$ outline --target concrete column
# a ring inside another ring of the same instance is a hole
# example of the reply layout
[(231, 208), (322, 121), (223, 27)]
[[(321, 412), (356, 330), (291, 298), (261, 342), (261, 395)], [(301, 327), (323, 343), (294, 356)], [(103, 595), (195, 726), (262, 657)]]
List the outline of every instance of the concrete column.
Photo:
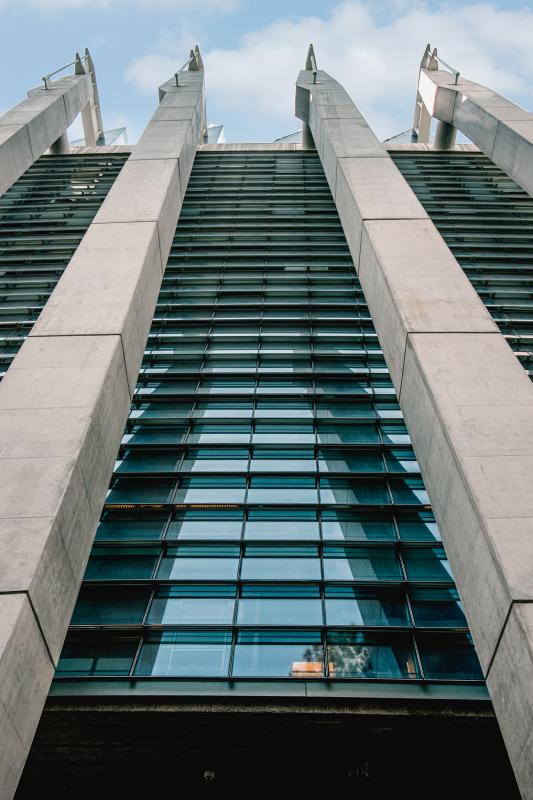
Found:
[(70, 152), (70, 147), (68, 137), (65, 131), (56, 141), (52, 143), (49, 149), (50, 154), (64, 154)]
[(28, 98), (0, 117), (0, 196), (4, 193), (43, 153), (62, 137), (77, 115), (87, 103), (89, 98), (89, 78), (85, 75), (76, 75), (54, 81), (50, 90), (40, 89), (31, 90)]
[(192, 77), (186, 72), (181, 89), (163, 93), (162, 101), (79, 246), (29, 336), (10, 367), (0, 387), (0, 651), (0, 798), (12, 798), (49, 689), (82, 579), (122, 434), (187, 182), (202, 129), (203, 103), (203, 71), (197, 71)]
[(297, 80), (297, 110), (308, 120), (343, 226), (347, 240), (385, 355), (448, 554), (509, 754), (524, 798), (533, 797), (533, 525), (533, 385), (421, 205), (342, 87), (325, 72), (318, 73), (318, 86), (311, 86), (311, 74), (304, 70)]
[(490, 159), (512, 177), (524, 190), (533, 195), (533, 114), (523, 109), (487, 87), (462, 78), (455, 84), (453, 74), (443, 70), (421, 70), (419, 81), (419, 94), (431, 114), (437, 119), (459, 130), (484, 152)]
[(452, 125), (442, 121), (438, 121), (434, 141), (434, 148), (438, 150), (450, 150), (454, 149), (457, 131)]

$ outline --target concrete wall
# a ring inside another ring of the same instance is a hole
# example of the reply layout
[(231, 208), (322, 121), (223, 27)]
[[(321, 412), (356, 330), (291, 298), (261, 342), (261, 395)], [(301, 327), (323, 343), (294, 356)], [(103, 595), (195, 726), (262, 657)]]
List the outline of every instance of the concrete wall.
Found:
[(76, 75), (54, 81), (50, 90), (42, 88), (32, 90), (28, 98), (0, 117), (0, 196), (66, 131), (78, 114), (88, 104), (90, 85), (87, 75)]
[(42, 710), (79, 589), (120, 442), (197, 143), (203, 132), (203, 71), (184, 75), (182, 88), (166, 93), (133, 153), (122, 170), (0, 387), (0, 687), (0, 798), (7, 800), (13, 795)]
[(449, 72), (442, 70), (420, 70), (419, 92), (426, 107), (431, 115), (461, 131), (491, 159), (529, 193), (533, 195), (533, 115), (485, 86), (460, 78), (457, 86), (453, 82), (454, 78)]
[(343, 88), (325, 72), (319, 72), (314, 86), (311, 72), (303, 71), (297, 80), (296, 114), (309, 123), (347, 237), (348, 243), (385, 355), (448, 554), (510, 757), (524, 798), (533, 798), (533, 604), (533, 440), (533, 386), (421, 205)]

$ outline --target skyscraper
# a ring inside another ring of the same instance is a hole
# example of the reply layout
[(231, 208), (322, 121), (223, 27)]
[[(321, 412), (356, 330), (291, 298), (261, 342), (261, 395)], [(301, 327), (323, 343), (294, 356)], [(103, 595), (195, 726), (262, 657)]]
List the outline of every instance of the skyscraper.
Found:
[[(528, 376), (528, 225), (533, 204), (529, 195), (527, 113), (438, 63), (436, 52), (423, 54), (411, 145), (381, 145), (341, 85), (317, 68), (312, 48), (296, 86), (296, 113), (303, 123), (303, 144), (203, 144), (206, 126), (202, 60), (197, 48), (182, 71), (160, 88), (160, 104), (137, 146), (98, 147), (102, 129), (92, 61), (76, 58), (76, 76), (50, 83), (0, 120), (0, 154), (6, 374), (0, 389), (3, 472), (1, 705), (4, 795), (12, 797), (46, 697), (50, 693), (18, 795), (27, 798), (61, 771), (62, 791), (116, 784), (129, 791), (180, 780), (186, 788), (213, 780), (221, 786), (330, 784), (365, 787), (379, 797), (396, 789), (421, 798), (437, 772), (439, 789), (461, 796), (494, 789), (518, 796), (489, 698), (489, 691), (523, 797), (531, 797), (529, 614), (528, 472), (533, 392)], [(67, 152), (63, 130), (81, 110), (90, 146)], [(435, 147), (428, 144), (431, 116), (439, 119)], [(475, 143), (455, 146), (456, 127)]]

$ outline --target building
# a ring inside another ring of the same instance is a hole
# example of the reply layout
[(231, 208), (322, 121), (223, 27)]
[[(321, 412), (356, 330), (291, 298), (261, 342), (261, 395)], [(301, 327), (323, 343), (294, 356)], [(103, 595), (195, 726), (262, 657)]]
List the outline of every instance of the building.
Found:
[[(530, 252), (532, 115), (455, 72), (426, 49), (420, 72), (413, 133), (416, 143), (381, 145), (341, 85), (317, 67), (312, 47), (296, 85), (296, 113), (303, 126), (302, 143), (207, 144), (202, 59), (197, 48), (181, 71), (159, 88), (160, 103), (137, 146), (97, 146), (103, 130), (90, 54), (75, 60), (75, 75), (46, 83), (0, 120), (0, 199), (4, 378), (0, 387), (1, 486), (0, 631), (1, 797), (12, 797), (29, 754), (17, 797), (25, 799), (52, 782), (57, 796), (119, 788), (130, 793), (213, 781), (221, 787), (340, 786), (383, 796), (427, 797), (428, 786), (445, 794), (520, 797), (533, 797), (532, 716), (530, 482), (532, 431)], [(63, 132), (81, 112), (88, 146), (70, 151)], [(474, 143), (455, 146), (456, 128)], [(428, 145), (432, 117), (438, 120), (434, 145)]]

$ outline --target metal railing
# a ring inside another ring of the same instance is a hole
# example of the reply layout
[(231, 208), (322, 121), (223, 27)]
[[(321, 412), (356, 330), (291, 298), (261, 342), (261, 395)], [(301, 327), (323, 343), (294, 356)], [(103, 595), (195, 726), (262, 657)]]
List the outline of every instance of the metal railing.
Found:
[(44, 89), (48, 90), (52, 88), (51, 77), (61, 72), (70, 67), (75, 66), (78, 60), (87, 60), (87, 54), (82, 57), (76, 58), (72, 61), (65, 65), (53, 71), (42, 77), (42, 80), (44, 84)]
[(454, 85), (457, 85), (460, 74), (461, 73), (457, 70), (438, 55), (436, 47), (432, 53), (427, 53), (428, 59), (428, 64), (426, 69), (430, 68), (431, 61), (434, 59), (439, 63), (437, 64), (444, 66), (447, 70), (451, 72), (454, 77)]

